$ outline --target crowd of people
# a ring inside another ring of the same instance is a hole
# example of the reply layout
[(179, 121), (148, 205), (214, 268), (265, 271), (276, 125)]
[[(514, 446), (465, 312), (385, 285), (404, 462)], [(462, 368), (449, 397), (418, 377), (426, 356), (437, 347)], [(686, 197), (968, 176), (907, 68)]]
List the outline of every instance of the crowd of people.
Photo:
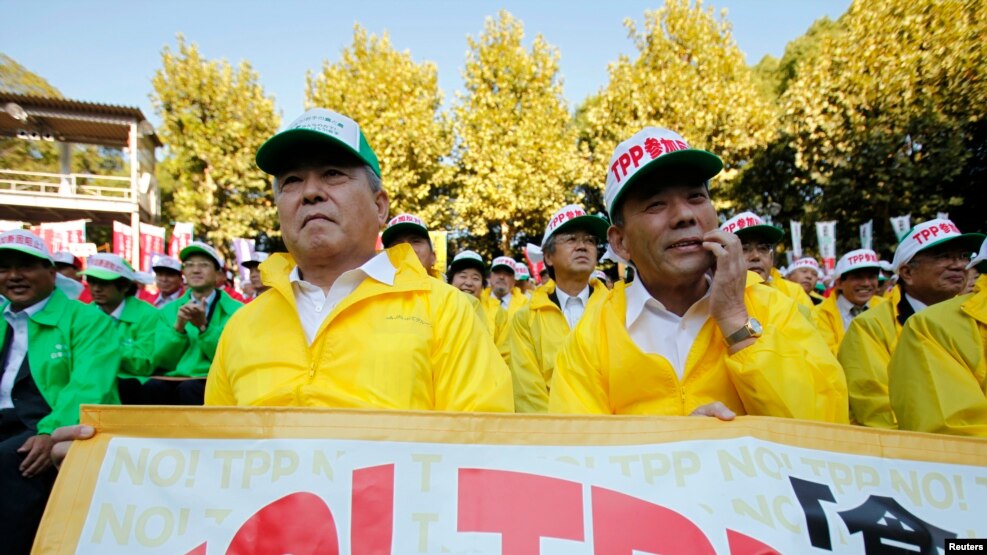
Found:
[[(951, 221), (938, 219), (918, 224), (898, 246), (890, 265), (866, 248), (848, 252), (836, 263), (831, 289), (817, 290), (825, 275), (816, 260), (803, 257), (781, 271), (774, 259), (785, 232), (747, 211), (721, 224), (711, 201), (710, 182), (724, 166), (714, 153), (694, 148), (672, 130), (646, 127), (617, 146), (608, 169), (604, 196), (608, 219), (575, 205), (562, 206), (548, 219), (539, 249), (546, 271), (536, 287), (526, 265), (504, 255), (488, 261), (470, 249), (455, 254), (444, 274), (435, 271), (435, 254), (425, 222), (411, 213), (389, 218), (389, 201), (377, 157), (356, 121), (327, 109), (311, 109), (257, 150), (256, 164), (271, 177), (286, 253), (262, 254), (246, 262), (254, 295), (240, 298), (228, 284), (223, 257), (210, 245), (195, 241), (174, 257), (154, 256), (155, 293), (140, 290), (140, 275), (117, 254), (94, 254), (81, 272), (75, 260), (50, 252), (44, 241), (24, 229), (0, 233), (0, 292), (5, 323), (0, 390), (0, 528), (10, 553), (28, 553), (59, 464), (71, 444), (97, 432), (77, 424), (80, 404), (287, 406), (412, 410), (706, 416), (730, 421), (738, 415), (756, 415), (928, 432), (987, 437), (987, 287), (976, 271), (987, 272), (987, 245), (982, 234), (961, 232)], [(597, 269), (602, 251), (632, 269), (614, 283)]]

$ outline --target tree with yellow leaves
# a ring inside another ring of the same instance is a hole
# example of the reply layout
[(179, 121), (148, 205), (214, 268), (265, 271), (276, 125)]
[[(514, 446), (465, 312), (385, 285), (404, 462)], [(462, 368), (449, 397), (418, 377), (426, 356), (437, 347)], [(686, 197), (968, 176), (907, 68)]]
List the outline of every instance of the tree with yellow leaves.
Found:
[(598, 95), (588, 100), (581, 114), (581, 139), (590, 152), (593, 171), (602, 184), (611, 154), (617, 144), (646, 126), (666, 127), (680, 133), (693, 147), (709, 149), (723, 158), (726, 171), (716, 180), (728, 189), (740, 168), (760, 146), (770, 141), (775, 131), (776, 118), (773, 107), (759, 90), (759, 84), (732, 37), (731, 28), (723, 13), (719, 19), (698, 0), (694, 4), (687, 0), (667, 0), (660, 9), (645, 12), (644, 30), (639, 32), (631, 20), (626, 20), (625, 25), (639, 52), (635, 60), (623, 55), (609, 66), (609, 82)]
[(423, 218), (431, 228), (440, 228), (448, 225), (452, 218), (450, 195), (454, 193), (451, 181), (452, 167), (442, 161), (450, 154), (452, 146), (451, 126), (445, 116), (439, 113), (443, 98), (438, 87), (436, 66), (430, 62), (416, 63), (407, 51), (399, 52), (394, 49), (386, 32), (383, 36), (369, 35), (365, 29), (356, 24), (352, 44), (343, 51), (338, 62), (325, 61), (320, 73), (307, 75), (306, 106), (328, 108), (351, 117), (359, 123), (379, 158), (384, 186), (391, 198), (391, 213), (413, 213)]
[(497, 234), (500, 252), (507, 255), (516, 247), (520, 231), (543, 229), (545, 220), (571, 195), (581, 173), (576, 134), (562, 92), (562, 81), (558, 70), (559, 52), (540, 36), (535, 37), (530, 50), (525, 49), (523, 24), (506, 11), (501, 11), (496, 18), (488, 18), (480, 37), (467, 37), (469, 47), (464, 73), (465, 91), (454, 108), (457, 143), (454, 153), (461, 189), (455, 205), (458, 221), (474, 235)]

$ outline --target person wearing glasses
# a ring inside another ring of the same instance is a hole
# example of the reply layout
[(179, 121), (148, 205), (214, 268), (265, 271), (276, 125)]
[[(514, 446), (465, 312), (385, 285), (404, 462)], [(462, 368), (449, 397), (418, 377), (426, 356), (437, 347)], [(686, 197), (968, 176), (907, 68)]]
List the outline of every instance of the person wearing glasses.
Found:
[(812, 309), (812, 320), (834, 355), (838, 354), (840, 345), (853, 320), (885, 300), (878, 294), (879, 290), (878, 278), (880, 271), (880, 261), (878, 255), (871, 249), (857, 249), (846, 253), (839, 259), (835, 267), (833, 276), (835, 280), (834, 289), (826, 299)]
[(599, 255), (599, 245), (605, 241), (608, 222), (600, 217), (589, 215), (579, 205), (567, 205), (554, 213), (547, 225), (541, 246), (551, 281), (534, 291), (530, 302), (518, 310), (510, 320), (507, 339), (510, 355), (508, 359), (512, 373), (516, 412), (547, 412), (550, 388), (558, 349), (588, 307), (601, 301), (609, 290), (597, 280), (591, 280)]
[(767, 223), (759, 216), (751, 212), (743, 212), (726, 221), (720, 230), (736, 234), (740, 238), (745, 259), (747, 263), (747, 269), (761, 277), (765, 284), (776, 289), (797, 303), (805, 316), (811, 318), (812, 301), (801, 286), (783, 278), (775, 266), (775, 257), (776, 247), (784, 235), (784, 230)]
[(786, 417), (844, 423), (848, 422), (845, 378), (836, 359), (794, 302), (749, 272), (739, 237), (720, 230), (708, 183), (724, 168), (721, 158), (710, 152), (690, 147), (683, 137), (667, 129), (647, 127), (618, 145), (609, 163), (604, 198), (612, 223), (608, 230), (608, 243), (615, 256), (632, 264), (637, 277), (629, 284), (619, 284), (599, 303), (588, 308), (557, 354), (550, 392), (550, 413), (708, 416), (730, 421), (738, 414)]
[(160, 309), (160, 316), (155, 334), (153, 364), (156, 369), (154, 375), (144, 383), (136, 400), (141, 404), (168, 405), (203, 405), (206, 377), (215, 354), (220, 337), (228, 320), (243, 305), (216, 287), (217, 275), (223, 269), (223, 260), (214, 248), (202, 242), (194, 241), (182, 250), (179, 255), (188, 290), (181, 297)]
[(966, 280), (966, 268), (972, 255), (983, 241), (985, 236), (978, 233), (963, 234), (953, 222), (945, 219), (934, 219), (915, 226), (898, 245), (891, 265), (898, 276), (897, 285), (900, 294), (892, 296), (898, 302), (884, 302), (853, 320), (840, 346), (838, 357), (847, 376), (852, 421), (865, 426), (893, 429), (898, 427), (897, 420), (892, 410), (888, 392), (888, 367), (904, 325), (915, 314), (931, 306), (950, 299), (960, 294)]

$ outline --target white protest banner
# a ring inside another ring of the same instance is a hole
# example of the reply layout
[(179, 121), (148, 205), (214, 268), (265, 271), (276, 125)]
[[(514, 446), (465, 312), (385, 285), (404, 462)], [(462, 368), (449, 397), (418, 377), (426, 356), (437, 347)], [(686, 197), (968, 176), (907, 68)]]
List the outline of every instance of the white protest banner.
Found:
[(733, 423), (698, 417), (572, 417), (568, 416), (244, 408), (84, 407), (82, 420), (98, 429), (94, 439), (75, 442), (62, 468), (35, 543), (35, 553), (210, 555), (223, 553), (368, 554), (460, 553), (526, 555), (630, 555), (637, 552), (746, 555), (778, 553), (878, 553), (885, 542), (909, 546), (915, 553), (933, 553), (950, 538), (987, 538), (987, 441), (763, 417), (738, 417)]
[(47, 244), (52, 253), (69, 250), (69, 245), (74, 244), (82, 244), (86, 242), (86, 233), (85, 228), (86, 220), (81, 219), (61, 222), (45, 222), (38, 225), (38, 234)]
[(790, 221), (790, 227), (792, 243), (792, 251), (794, 254), (794, 259), (802, 258), (802, 226), (800, 221)]
[(896, 236), (896, 240), (900, 242), (911, 228), (912, 227), (910, 222), (911, 218), (910, 214), (890, 218), (890, 222), (893, 230)]
[(862, 249), (872, 249), (873, 229), (873, 220), (870, 220), (860, 225), (860, 240)]
[(832, 273), (835, 268), (836, 258), (836, 244), (835, 233), (836, 221), (816, 222), (816, 230), (820, 256), (823, 261), (823, 265), (826, 270), (827, 275)]

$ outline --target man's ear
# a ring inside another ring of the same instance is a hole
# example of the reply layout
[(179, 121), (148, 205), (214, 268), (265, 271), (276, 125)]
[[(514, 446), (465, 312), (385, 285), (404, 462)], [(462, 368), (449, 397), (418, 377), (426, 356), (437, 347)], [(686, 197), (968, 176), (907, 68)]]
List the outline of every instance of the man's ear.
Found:
[(386, 192), (382, 189), (375, 194), (374, 202), (377, 208), (378, 219), (380, 227), (384, 227), (387, 224), (389, 212), (389, 198)]
[(611, 225), (608, 229), (607, 234), (607, 238), (610, 248), (619, 256), (625, 260), (631, 260), (630, 251), (625, 246), (624, 242), (625, 236), (623, 228), (619, 227), (615, 225)]
[(899, 277), (899, 281), (904, 282), (906, 287), (911, 284), (912, 280), (912, 270), (908, 263), (900, 265), (897, 273)]

